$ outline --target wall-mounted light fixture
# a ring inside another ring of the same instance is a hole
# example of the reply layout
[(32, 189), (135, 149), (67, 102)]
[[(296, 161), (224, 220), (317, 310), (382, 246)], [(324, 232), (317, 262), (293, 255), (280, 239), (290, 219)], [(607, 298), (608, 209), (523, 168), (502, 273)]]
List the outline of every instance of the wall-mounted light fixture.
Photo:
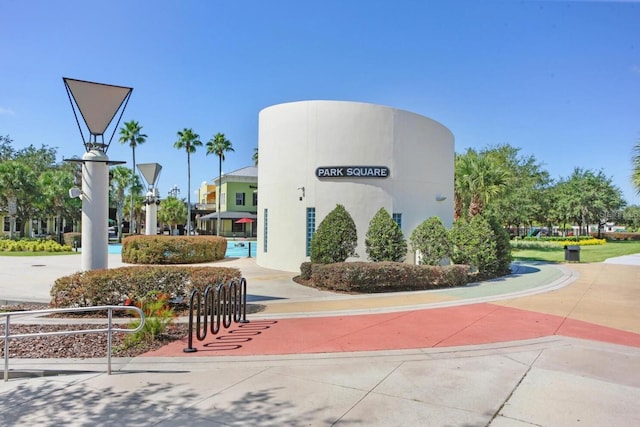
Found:
[(81, 189), (80, 189), (76, 187), (73, 187), (69, 189), (69, 197), (72, 198), (78, 198), (82, 200), (84, 194)]
[(301, 195), (299, 196), (299, 200), (302, 201), (304, 199), (305, 195), (305, 187), (300, 187), (296, 189), (301, 191)]
[(447, 199), (447, 197), (441, 194), (437, 194), (435, 198), (436, 201), (441, 202)]

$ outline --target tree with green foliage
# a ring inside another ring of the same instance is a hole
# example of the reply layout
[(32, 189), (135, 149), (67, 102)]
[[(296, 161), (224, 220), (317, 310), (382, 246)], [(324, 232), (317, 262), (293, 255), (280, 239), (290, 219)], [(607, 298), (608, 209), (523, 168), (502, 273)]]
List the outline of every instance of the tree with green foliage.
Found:
[(172, 230), (176, 229), (178, 224), (183, 224), (187, 214), (187, 210), (184, 201), (171, 196), (170, 196), (165, 199), (161, 200), (158, 212), (158, 220), (164, 224), (170, 224)]
[(207, 155), (214, 154), (219, 157), (219, 164), (218, 185), (216, 191), (217, 211), (217, 219), (216, 224), (218, 237), (220, 234), (221, 228), (220, 205), (220, 193), (222, 186), (222, 163), (225, 159), (225, 153), (234, 151), (231, 141), (228, 140), (223, 133), (216, 133), (207, 143)]
[(624, 223), (630, 227), (631, 231), (638, 231), (640, 228), (640, 206), (636, 205), (632, 205), (626, 207), (622, 212), (622, 216)]
[(452, 248), (447, 229), (442, 222), (439, 217), (433, 216), (424, 221), (417, 227), (413, 231), (410, 237), (411, 248), (415, 251), (419, 251), (420, 255), (420, 265), (431, 265), (436, 266), (441, 264), (443, 260), (451, 257), (451, 252)]
[[(124, 126), (120, 130), (120, 134), (119, 141), (124, 144), (128, 143), (132, 150), (131, 187), (131, 194), (135, 194), (134, 190), (135, 182), (132, 177), (137, 176), (135, 168), (136, 166), (135, 150), (138, 145), (142, 144), (146, 141), (147, 135), (142, 133), (142, 128), (137, 121), (131, 120), (124, 123)], [(135, 233), (135, 220), (134, 216), (130, 216), (130, 233)], [(135, 211), (132, 203), (131, 205), (130, 212)], [(133, 198), (130, 199), (133, 204)]]
[(11, 160), (0, 163), (0, 199), (0, 205), (6, 206), (8, 210), (15, 206), (15, 212), (11, 219), (10, 237), (14, 239), (16, 230), (16, 221), (20, 224), (20, 232), (23, 237), (26, 233), (26, 226), (29, 220), (35, 216), (37, 210), (39, 195), (38, 176), (30, 166), (19, 160)]
[(520, 149), (507, 144), (482, 149), (481, 153), (504, 170), (509, 171), (506, 184), (501, 192), (490, 199), (485, 210), (506, 226), (516, 228), (515, 233), (520, 235), (519, 228), (523, 225), (532, 225), (533, 220), (547, 225), (551, 222), (548, 203), (549, 197), (548, 190), (551, 184), (549, 173), (543, 169), (541, 165), (533, 155), (528, 156), (520, 154)]
[(68, 191), (74, 184), (74, 176), (71, 167), (63, 168), (62, 167), (44, 171), (39, 177), (38, 181), (40, 189), (40, 194), (42, 195), (40, 209), (40, 213), (55, 212), (57, 229), (56, 228), (58, 243), (63, 244), (63, 218), (67, 212), (81, 209), (81, 201), (76, 198), (69, 198)]
[(618, 211), (624, 207), (625, 203), (621, 190), (614, 185), (610, 178), (606, 177), (602, 171), (587, 170), (580, 168), (575, 168), (572, 174), (568, 177), (560, 180), (556, 186), (556, 205), (554, 209), (560, 217), (566, 218), (566, 222), (578, 224), (581, 234), (588, 231), (589, 224), (597, 224), (599, 229)]
[(496, 236), (488, 222), (482, 215), (477, 215), (469, 220), (462, 218), (454, 222), (452, 229), (450, 231), (450, 239), (453, 245), (452, 256), (452, 260), (454, 264), (466, 264), (477, 269), (479, 278), (483, 279), (497, 276), (496, 271), (499, 271), (499, 262), (497, 252)]
[(109, 193), (110, 205), (116, 208), (116, 219), (118, 226), (118, 242), (122, 241), (122, 227), (124, 220), (125, 195), (127, 187), (130, 186), (132, 181), (131, 176), (131, 170), (122, 166), (117, 166), (111, 169), (111, 175)]
[(407, 248), (407, 244), (400, 228), (385, 208), (381, 208), (374, 216), (370, 222), (365, 241), (366, 251), (370, 260), (376, 262), (386, 261), (401, 262), (406, 258)]
[(183, 130), (177, 132), (178, 140), (174, 143), (174, 147), (180, 150), (184, 149), (187, 154), (188, 186), (187, 199), (187, 234), (190, 235), (191, 231), (191, 206), (190, 199), (191, 195), (190, 184), (190, 158), (191, 154), (195, 153), (197, 147), (202, 145), (200, 138), (201, 137), (190, 128), (184, 128)]
[(454, 176), (454, 219), (460, 218), (465, 215), (465, 211), (471, 217), (482, 214), (487, 204), (494, 198), (503, 192), (507, 185), (509, 178), (509, 171), (500, 163), (486, 153), (468, 149), (466, 153), (456, 156)]
[(313, 236), (311, 242), (310, 261), (314, 263), (327, 264), (332, 263), (343, 262), (349, 257), (356, 256), (357, 236), (357, 232), (355, 223), (352, 218), (343, 205), (338, 204), (321, 222)]
[(259, 151), (258, 147), (254, 147), (254, 151), (252, 157), (253, 163), (254, 161), (254, 166), (258, 166), (259, 160)]
[(508, 232), (495, 217), (489, 216), (487, 222), (493, 233), (496, 246), (496, 254), (497, 262), (494, 269), (489, 272), (496, 276), (500, 276), (508, 274), (511, 272), (511, 265), (513, 258), (511, 253), (510, 236)]
[(15, 150), (12, 145), (13, 141), (9, 135), (4, 136), (0, 135), (0, 162), (1, 162), (13, 159), (14, 154)]
[(26, 147), (16, 151), (13, 158), (14, 160), (19, 161), (28, 166), (36, 176), (36, 177), (47, 170), (56, 167), (56, 149), (43, 144), (39, 149), (32, 145)]
[(632, 156), (632, 172), (631, 179), (632, 183), (636, 190), (636, 194), (640, 195), (640, 139), (635, 145), (633, 149)]

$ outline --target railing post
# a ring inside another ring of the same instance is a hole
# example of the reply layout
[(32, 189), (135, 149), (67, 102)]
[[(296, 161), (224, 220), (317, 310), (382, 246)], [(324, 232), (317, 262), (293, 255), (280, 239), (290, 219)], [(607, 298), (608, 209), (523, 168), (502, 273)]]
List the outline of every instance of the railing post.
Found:
[(108, 363), (107, 374), (110, 375), (112, 371), (111, 366), (111, 358), (112, 336), (112, 311), (111, 307), (109, 307), (108, 312), (108, 330), (107, 335), (108, 333), (107, 342), (107, 355)]
[(10, 315), (7, 315), (5, 319), (5, 330), (4, 353), (4, 382), (8, 382), (8, 367), (9, 345), (9, 331), (10, 319)]

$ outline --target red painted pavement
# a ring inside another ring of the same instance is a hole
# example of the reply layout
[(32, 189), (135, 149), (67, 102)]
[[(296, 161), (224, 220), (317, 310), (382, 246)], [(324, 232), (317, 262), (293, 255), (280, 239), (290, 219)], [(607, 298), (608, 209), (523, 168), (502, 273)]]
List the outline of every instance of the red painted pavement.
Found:
[[(594, 340), (636, 347), (640, 347), (640, 335), (569, 318), (490, 304), (484, 303), (454, 307), (379, 314), (282, 319), (274, 320), (254, 320), (246, 324), (233, 324), (231, 328), (216, 335), (209, 334), (201, 343), (194, 338), (194, 346), (198, 351), (189, 355), (198, 356), (273, 355), (365, 351), (457, 346), (503, 342), (557, 335)], [(145, 354), (145, 356), (185, 356), (183, 349), (188, 346), (186, 338)]]

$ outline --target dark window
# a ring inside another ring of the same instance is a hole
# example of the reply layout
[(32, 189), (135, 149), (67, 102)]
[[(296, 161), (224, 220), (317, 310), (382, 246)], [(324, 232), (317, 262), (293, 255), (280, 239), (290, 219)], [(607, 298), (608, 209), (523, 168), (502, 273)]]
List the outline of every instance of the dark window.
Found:
[(402, 214), (400, 213), (393, 213), (392, 216), (392, 218), (396, 223), (401, 230), (402, 228)]
[(239, 206), (244, 206), (245, 204), (245, 193), (236, 193), (236, 205)]

